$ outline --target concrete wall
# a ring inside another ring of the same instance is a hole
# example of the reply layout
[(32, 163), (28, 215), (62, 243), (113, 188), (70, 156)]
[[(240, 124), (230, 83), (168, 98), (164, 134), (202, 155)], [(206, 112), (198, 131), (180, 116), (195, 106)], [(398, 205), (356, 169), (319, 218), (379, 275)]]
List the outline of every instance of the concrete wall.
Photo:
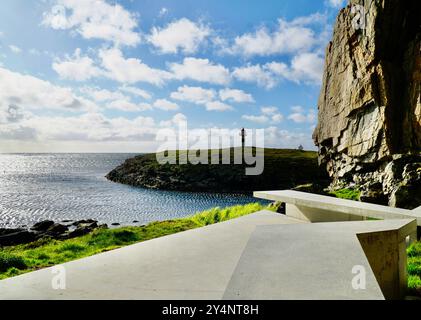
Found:
[(398, 230), (389, 231), (374, 232), (359, 234), (357, 236), (359, 240), (377, 280), (386, 299), (401, 299), (405, 296), (407, 289), (407, 258), (406, 249), (407, 245), (405, 236), (400, 238)]
[(297, 219), (309, 222), (329, 222), (352, 221), (362, 221), (367, 219), (361, 216), (338, 212), (302, 206), (299, 206), (287, 203), (286, 206), (286, 215)]

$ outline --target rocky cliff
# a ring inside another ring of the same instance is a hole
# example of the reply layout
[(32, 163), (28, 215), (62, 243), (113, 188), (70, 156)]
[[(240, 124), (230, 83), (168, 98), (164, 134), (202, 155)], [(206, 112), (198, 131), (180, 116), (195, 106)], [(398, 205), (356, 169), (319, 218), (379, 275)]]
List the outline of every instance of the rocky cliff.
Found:
[(368, 201), (388, 204), (392, 206), (411, 208), (421, 205), (421, 112), (420, 91), (421, 73), (419, 0), (350, 0), (348, 5), (339, 12), (334, 29), (333, 37), (326, 50), (326, 58), (323, 82), (318, 104), (318, 123), (313, 137), (319, 149), (319, 162), (326, 167), (332, 181), (331, 188), (342, 188), (348, 186), (356, 186), (362, 190), (361, 198)]

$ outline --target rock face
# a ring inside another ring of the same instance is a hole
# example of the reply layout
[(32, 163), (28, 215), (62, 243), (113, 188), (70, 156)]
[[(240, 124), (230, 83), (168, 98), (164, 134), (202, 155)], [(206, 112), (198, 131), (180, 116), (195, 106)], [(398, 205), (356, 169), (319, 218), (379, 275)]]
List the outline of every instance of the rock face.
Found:
[(313, 137), (319, 149), (319, 163), (325, 165), (332, 180), (331, 188), (337, 188), (353, 185), (359, 186), (362, 191), (362, 199), (401, 207), (412, 208), (421, 205), (421, 105), (420, 98), (421, 66), (420, 43), (421, 38), (418, 0), (350, 0), (348, 6), (340, 11), (335, 25), (333, 37), (327, 48), (323, 83), (318, 104), (319, 111), (318, 122)]

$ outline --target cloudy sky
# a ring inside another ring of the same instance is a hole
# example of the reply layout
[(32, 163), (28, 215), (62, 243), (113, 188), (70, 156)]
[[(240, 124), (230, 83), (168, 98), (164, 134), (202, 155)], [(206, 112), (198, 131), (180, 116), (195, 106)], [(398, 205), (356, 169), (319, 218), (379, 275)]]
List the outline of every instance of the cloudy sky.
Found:
[(202, 0), (118, 0), (33, 0), (3, 0), (0, 15), (0, 152), (137, 152), (154, 151), (157, 146), (155, 135), (159, 128), (175, 125), (186, 118), (190, 129), (213, 128), (265, 128), (267, 147), (297, 147), (300, 143), (309, 149), (314, 149), (311, 137), (317, 118), (317, 102), (324, 60), (324, 49), (330, 38), (335, 18), (344, 1), (336, 0)]

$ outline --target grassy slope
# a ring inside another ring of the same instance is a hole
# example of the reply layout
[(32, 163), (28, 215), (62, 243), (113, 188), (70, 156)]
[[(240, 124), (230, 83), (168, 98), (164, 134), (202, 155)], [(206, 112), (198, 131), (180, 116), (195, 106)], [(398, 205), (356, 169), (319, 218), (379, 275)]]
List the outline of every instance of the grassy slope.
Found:
[(411, 245), (407, 250), (408, 254), (408, 286), (411, 293), (421, 296), (421, 242), (416, 242)]
[[(255, 165), (238, 164), (200, 164), (194, 165), (189, 163), (180, 165), (176, 164), (166, 164), (162, 165), (157, 162), (155, 154), (148, 154), (139, 156), (126, 160), (124, 164), (111, 171), (107, 176), (110, 180), (126, 184), (151, 188), (186, 191), (211, 191), (218, 190), (218, 192), (249, 192), (257, 190), (290, 188), (300, 184), (322, 180), (327, 178), (325, 172), (318, 167), (317, 152), (286, 149), (264, 149), (264, 172), (260, 175), (248, 177), (245, 173), (245, 168)], [(234, 149), (230, 149), (232, 163), (233, 159)], [(176, 152), (185, 154), (186, 150)], [(209, 153), (209, 163), (211, 162)]]
[(154, 222), (142, 227), (125, 227), (114, 229), (99, 229), (87, 235), (78, 238), (62, 241), (46, 239), (24, 245), (3, 248), (0, 252), (0, 279), (6, 278), (39, 269), (89, 256), (135, 243), (211, 224), (235, 218), (258, 211), (264, 208), (261, 204), (256, 203), (246, 205), (229, 207), (222, 209), (216, 208), (196, 214), (192, 216), (180, 219), (158, 222)]

